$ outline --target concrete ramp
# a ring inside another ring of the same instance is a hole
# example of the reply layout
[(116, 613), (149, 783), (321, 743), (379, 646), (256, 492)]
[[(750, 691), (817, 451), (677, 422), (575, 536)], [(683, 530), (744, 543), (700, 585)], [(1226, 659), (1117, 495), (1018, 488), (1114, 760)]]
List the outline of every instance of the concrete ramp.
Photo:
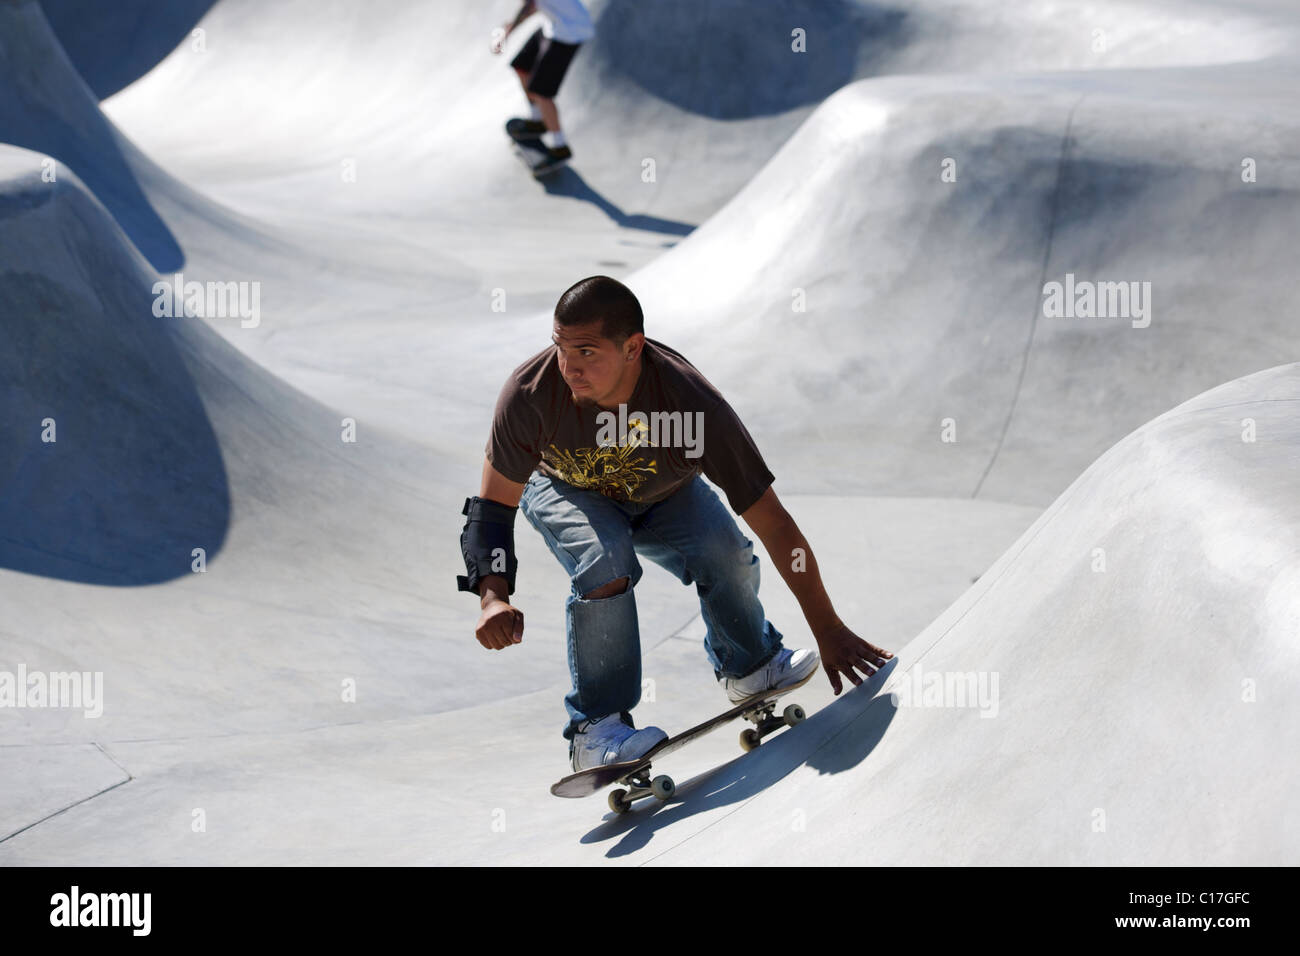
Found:
[(661, 863), (707, 863), (720, 851), (738, 865), (798, 855), (826, 864), (949, 865), (1286, 865), (1295, 860), (1296, 813), (1291, 796), (1300, 780), (1292, 755), (1300, 746), (1300, 713), (1289, 678), (1300, 664), (1300, 502), (1293, 483), (1300, 461), (1300, 365), (1291, 364), (1234, 381), (1183, 404), (1126, 437), (1083, 473), (968, 592), (904, 649), (878, 695), (861, 689), (819, 714), (825, 724), (797, 728), (775, 746), (708, 777), (698, 787), (715, 792), (789, 772), (709, 829), (708, 836), (674, 848)]
[(85, 0), (40, 0), (40, 5), (55, 34), (82, 76), (95, 94), (102, 99), (118, 92), (149, 72), (180, 43), (189, 38), (193, 29), (217, 0), (121, 0), (108, 4)]
[(96, 99), (65, 54), (36, 3), (0, 3), (0, 83), (8, 92), (0, 106), (0, 142), (42, 153), (50, 161), (78, 171), (94, 194), (111, 212), (152, 265), (162, 271), (180, 268), (185, 260), (173, 234), (159, 216), (139, 183), (138, 168), (147, 163), (100, 112)]
[[(746, 411), (770, 429), (781, 474), (797, 474), (805, 487), (835, 492), (980, 496), (1045, 505), (1112, 443), (1156, 414), (1224, 381), (1272, 366), (1294, 352), (1295, 326), (1279, 276), (1290, 268), (1289, 235), (1300, 214), (1300, 132), (1280, 88), (1247, 107), (1215, 78), (1189, 73), (1183, 82), (1135, 101), (1119, 90), (1136, 77), (929, 77), (857, 82), (828, 99), (760, 174), (700, 230), (630, 280), (669, 339), (704, 361), (722, 388), (743, 393)], [(1043, 290), (1052, 282), (1123, 294), (1108, 314), (1047, 316)], [(1252, 143), (1250, 160), (1271, 170), (1268, 183), (1241, 181), (1242, 142)], [(828, 447), (836, 448), (836, 470), (820, 467)], [(1156, 149), (1146, 130), (1161, 130)], [(952, 440), (939, 440), (948, 420)]]
[[(189, 573), (193, 547), (215, 554), (222, 548), (230, 518), (229, 492), (220, 447), (173, 336), (152, 314), (151, 277), (127, 238), (66, 170), (62, 180), (47, 184), (33, 171), (6, 182), (0, 217), (4, 224), (4, 280), (0, 285), (6, 347), (0, 355), (0, 377), (5, 413), (0, 423), (0, 528), (0, 565), (28, 573), (103, 584), (149, 585)], [(36, 169), (38, 157), (6, 148), (0, 152), (0, 167)]]

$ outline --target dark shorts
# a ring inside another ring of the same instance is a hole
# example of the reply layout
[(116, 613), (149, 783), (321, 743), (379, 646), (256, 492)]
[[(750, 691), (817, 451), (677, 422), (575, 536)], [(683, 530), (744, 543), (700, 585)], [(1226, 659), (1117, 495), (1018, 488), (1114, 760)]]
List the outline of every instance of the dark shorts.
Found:
[(529, 74), (528, 91), (549, 99), (555, 96), (573, 58), (579, 48), (579, 44), (570, 44), (546, 39), (540, 28), (533, 33), (524, 46), (511, 62), (511, 67)]

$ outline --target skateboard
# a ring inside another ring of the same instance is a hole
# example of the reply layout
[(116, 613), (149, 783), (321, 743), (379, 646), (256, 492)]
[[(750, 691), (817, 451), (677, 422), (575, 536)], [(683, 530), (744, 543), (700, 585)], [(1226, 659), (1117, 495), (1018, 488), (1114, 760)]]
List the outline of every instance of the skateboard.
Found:
[[(518, 132), (518, 119), (512, 119), (505, 126), (515, 153), (535, 177), (540, 179), (564, 168), (569, 161), (548, 162), (548, 153), (539, 136)], [(545, 162), (545, 168), (538, 167)]]
[(806, 684), (819, 671), (815, 670), (800, 681), (787, 687), (752, 696), (726, 711), (658, 744), (639, 758), (576, 772), (553, 784), (550, 789), (554, 796), (575, 798), (588, 796), (616, 782), (630, 789), (614, 789), (609, 793), (608, 806), (616, 813), (625, 813), (635, 801), (652, 796), (662, 801), (670, 799), (675, 791), (675, 784), (671, 777), (662, 774), (651, 777), (652, 761), (669, 754), (738, 717), (743, 717), (755, 725), (741, 732), (740, 745), (746, 752), (760, 746), (763, 738), (783, 727), (796, 725), (806, 719), (804, 709), (796, 704), (787, 705), (779, 716), (775, 714), (777, 700)]
[(554, 162), (549, 160), (549, 155), (539, 139), (530, 141), (514, 141), (514, 152), (527, 167), (535, 178), (540, 179), (555, 173), (564, 168), (568, 163), (567, 159)]

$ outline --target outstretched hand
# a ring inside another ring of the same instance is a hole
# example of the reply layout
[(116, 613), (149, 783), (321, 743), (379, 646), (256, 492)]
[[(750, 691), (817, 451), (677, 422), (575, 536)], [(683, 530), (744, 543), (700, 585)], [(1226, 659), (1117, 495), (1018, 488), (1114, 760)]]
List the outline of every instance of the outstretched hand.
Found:
[[(864, 678), (869, 678), (894, 657), (893, 653), (880, 648), (858, 637), (847, 626), (842, 625), (816, 638), (822, 665), (828, 677), (835, 695), (839, 695), (843, 688), (841, 674), (847, 677), (854, 686), (860, 686)], [(859, 676), (857, 671), (862, 671), (863, 678)]]

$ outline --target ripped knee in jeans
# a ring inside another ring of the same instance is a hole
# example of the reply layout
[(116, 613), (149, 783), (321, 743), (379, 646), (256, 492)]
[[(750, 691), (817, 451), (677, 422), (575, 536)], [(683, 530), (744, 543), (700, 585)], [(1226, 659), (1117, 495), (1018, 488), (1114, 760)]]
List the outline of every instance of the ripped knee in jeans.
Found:
[(583, 599), (588, 600), (601, 599), (611, 597), (625, 592), (630, 582), (629, 577), (624, 576), (591, 591), (583, 595)]

